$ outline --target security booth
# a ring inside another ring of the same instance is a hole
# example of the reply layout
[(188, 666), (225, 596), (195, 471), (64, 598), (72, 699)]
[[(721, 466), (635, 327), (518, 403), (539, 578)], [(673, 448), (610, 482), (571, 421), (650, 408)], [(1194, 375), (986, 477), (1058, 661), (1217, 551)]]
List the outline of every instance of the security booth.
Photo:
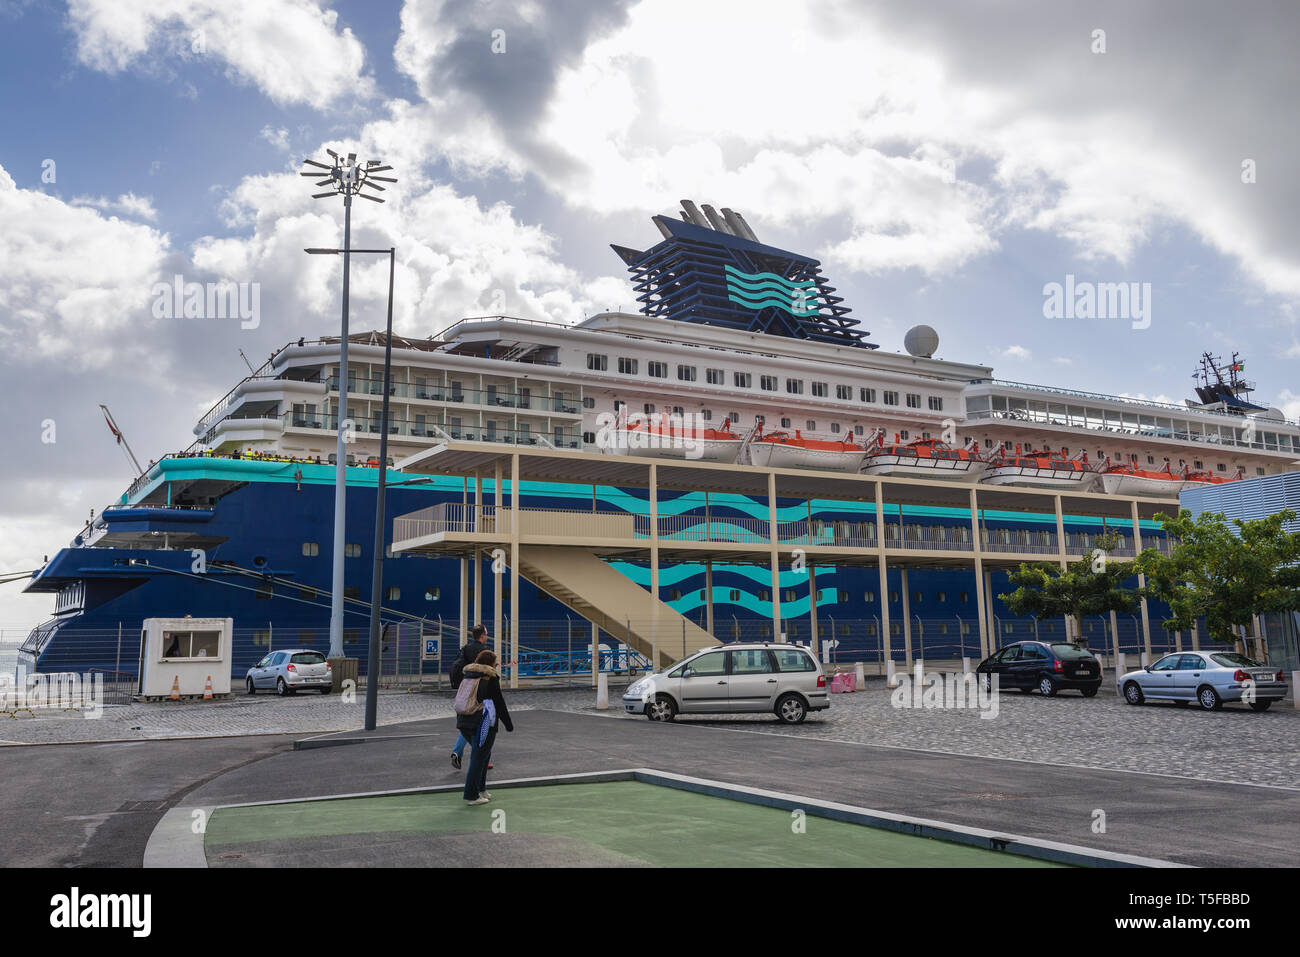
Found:
[(175, 694), (181, 697), (226, 696), (230, 695), (233, 618), (145, 618), (142, 627), (139, 667), (139, 695), (146, 699), (166, 699)]

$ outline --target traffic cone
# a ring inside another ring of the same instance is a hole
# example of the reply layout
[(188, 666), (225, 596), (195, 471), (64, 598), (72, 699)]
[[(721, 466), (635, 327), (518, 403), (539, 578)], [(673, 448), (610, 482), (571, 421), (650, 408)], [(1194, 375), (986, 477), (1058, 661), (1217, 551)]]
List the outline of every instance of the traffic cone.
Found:
[(203, 696), (203, 700), (213, 700), (213, 695), (211, 681), (211, 676), (208, 674)]
[(169, 699), (175, 701), (180, 701), (179, 677), (177, 674), (174, 678), (173, 687)]

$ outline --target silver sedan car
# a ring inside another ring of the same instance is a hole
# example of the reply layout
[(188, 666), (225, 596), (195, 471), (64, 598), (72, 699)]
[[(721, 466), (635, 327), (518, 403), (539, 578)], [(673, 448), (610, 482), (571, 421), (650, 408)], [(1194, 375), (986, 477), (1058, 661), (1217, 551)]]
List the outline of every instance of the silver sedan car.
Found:
[(258, 689), (274, 690), (279, 696), (285, 696), (305, 688), (312, 688), (329, 695), (333, 684), (332, 666), (319, 651), (299, 648), (282, 650), (270, 653), (247, 671), (245, 684), (248, 695), (255, 694)]
[(1146, 668), (1130, 672), (1117, 678), (1117, 690), (1130, 705), (1140, 705), (1147, 700), (1167, 700), (1182, 705), (1196, 702), (1205, 710), (1216, 710), (1226, 702), (1247, 702), (1254, 711), (1264, 711), (1286, 695), (1285, 673), (1234, 652), (1215, 652), (1199, 651), (1168, 654)]
[(830, 706), (825, 675), (813, 655), (802, 646), (780, 643), (738, 643), (726, 646), (703, 649), (657, 673), (646, 676), (630, 686), (622, 696), (626, 714), (644, 714), (653, 721), (671, 721), (678, 714), (775, 713), (783, 723), (801, 723), (810, 711), (823, 710)]

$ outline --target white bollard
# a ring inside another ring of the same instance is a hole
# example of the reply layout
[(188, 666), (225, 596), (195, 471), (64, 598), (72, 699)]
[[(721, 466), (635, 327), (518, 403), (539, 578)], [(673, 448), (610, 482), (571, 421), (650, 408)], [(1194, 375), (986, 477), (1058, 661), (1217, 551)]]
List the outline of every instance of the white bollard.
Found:
[(971, 669), (971, 658), (968, 656), (963, 656), (961, 660), (962, 664), (962, 674), (969, 674)]
[(1293, 709), (1300, 710), (1300, 670), (1293, 671), (1291, 675), (1292, 681)]
[(596, 702), (596, 708), (599, 710), (608, 710), (609, 706), (608, 675), (602, 672), (598, 677), (598, 682)]
[(857, 685), (856, 683), (857, 690), (865, 690), (865, 675), (863, 662), (860, 661), (856, 663), (855, 674)]
[(886, 686), (890, 689), (897, 687), (898, 683), (895, 670), (895, 662), (891, 659), (886, 662)]

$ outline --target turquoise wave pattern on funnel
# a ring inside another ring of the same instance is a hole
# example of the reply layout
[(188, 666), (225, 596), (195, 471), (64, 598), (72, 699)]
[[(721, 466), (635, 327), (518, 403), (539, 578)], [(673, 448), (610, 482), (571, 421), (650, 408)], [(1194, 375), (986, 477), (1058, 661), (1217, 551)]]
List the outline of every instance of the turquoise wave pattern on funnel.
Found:
[(724, 266), (726, 272), (728, 299), (740, 305), (756, 310), (771, 306), (776, 307), (797, 316), (818, 316), (820, 307), (817, 299), (819, 292), (816, 282), (809, 280), (796, 282), (771, 272), (749, 273), (743, 272), (728, 264)]

